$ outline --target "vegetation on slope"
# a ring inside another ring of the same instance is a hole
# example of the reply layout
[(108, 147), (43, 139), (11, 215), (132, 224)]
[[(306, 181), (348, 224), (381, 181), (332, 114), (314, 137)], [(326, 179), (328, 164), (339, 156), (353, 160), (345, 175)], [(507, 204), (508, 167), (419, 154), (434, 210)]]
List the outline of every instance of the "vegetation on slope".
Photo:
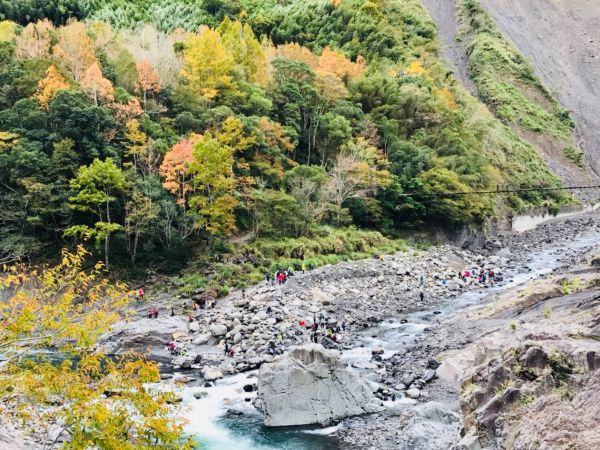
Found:
[(511, 124), (524, 130), (546, 135), (562, 143), (565, 157), (581, 167), (581, 152), (573, 147), (573, 136), (574, 124), (567, 110), (562, 107), (546, 89), (535, 75), (529, 63), (500, 33), (493, 20), (480, 4), (478, 0), (459, 0), (459, 16), (461, 24), (461, 36), (468, 44), (469, 61), (468, 66), (469, 74), (475, 83), (480, 97), (504, 123)]
[[(0, 198), (0, 260), (55, 254), (57, 248), (83, 242), (113, 265), (177, 271), (192, 252), (206, 260), (227, 235), (250, 232), (256, 241), (312, 238), (318, 226), (357, 227), (356, 233), (368, 236), (364, 228), (388, 233), (399, 227), (416, 227), (429, 224), (481, 226), (502, 208), (561, 204), (568, 199), (559, 193), (527, 193), (510, 197), (507, 204), (486, 196), (431, 198), (427, 194), (487, 189), (502, 184), (518, 185), (559, 184), (535, 151), (463, 91), (440, 61), (434, 25), (417, 1), (312, 0), (288, 3), (246, 0), (238, 2), (204, 1), (117, 0), (75, 3), (64, 0), (41, 3), (33, 0), (0, 5), (0, 14), (11, 20), (0, 23)], [(31, 22), (46, 14), (54, 20)]]

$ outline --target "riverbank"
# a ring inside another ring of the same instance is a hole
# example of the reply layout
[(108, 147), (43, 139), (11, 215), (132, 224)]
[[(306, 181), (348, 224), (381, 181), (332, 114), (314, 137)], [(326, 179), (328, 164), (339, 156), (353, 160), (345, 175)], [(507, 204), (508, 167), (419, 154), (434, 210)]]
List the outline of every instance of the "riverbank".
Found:
[[(263, 283), (243, 292), (237, 292), (217, 302), (215, 308), (198, 312), (199, 320), (190, 323), (188, 317), (180, 312), (184, 303), (191, 307), (191, 299), (174, 297), (164, 294), (138, 308), (138, 315), (132, 322), (119, 325), (104, 341), (115, 352), (150, 348), (150, 356), (161, 362), (165, 384), (187, 393), (200, 388), (207, 391), (222, 384), (221, 378), (251, 370), (272, 359), (269, 344), (275, 339), (277, 354), (292, 345), (307, 342), (311, 337), (299, 325), (300, 320), (311, 321), (323, 312), (335, 327), (343, 321), (348, 325), (347, 330), (339, 333), (338, 343), (326, 342), (342, 351), (343, 357), (365, 378), (370, 380), (378, 396), (390, 407), (386, 413), (346, 421), (341, 424), (338, 433), (344, 448), (420, 448), (443, 448), (448, 442), (456, 440), (461, 425), (459, 402), (460, 387), (432, 375), (444, 354), (463, 349), (500, 326), (485, 320), (474, 320), (467, 306), (492, 302), (501, 293), (514, 294), (514, 286), (574, 264), (598, 240), (598, 216), (590, 215), (547, 224), (522, 234), (508, 234), (492, 241), (494, 250), (479, 254), (448, 246), (435, 247), (424, 251), (411, 250), (377, 259), (343, 263), (296, 275), (282, 287)], [(504, 285), (493, 288), (468, 287), (455, 277), (459, 270), (476, 266), (493, 267), (505, 276)], [(176, 332), (188, 349), (188, 358), (173, 359), (164, 348)], [(235, 357), (226, 357), (223, 349), (225, 339), (234, 347)], [(149, 319), (144, 316), (154, 306), (160, 309), (159, 319)], [(182, 374), (171, 379), (170, 371), (183, 369), (176, 364), (185, 364)], [(227, 395), (251, 399), (251, 394), (236, 392)], [(382, 347), (383, 355), (371, 355), (373, 347)], [(425, 295), (423, 303), (417, 295), (422, 289)], [(423, 286), (419, 286), (421, 273), (425, 274)], [(173, 317), (169, 315), (171, 307), (178, 313)], [(319, 449), (321, 444), (316, 443), (311, 448)], [(269, 306), (272, 311), (270, 317), (266, 312)]]
[[(520, 347), (523, 354), (534, 344), (546, 348), (549, 344), (565, 344), (561, 353), (567, 359), (581, 359), (580, 354), (596, 354), (600, 347), (594, 339), (589, 339), (585, 346), (580, 342), (579, 350), (569, 357), (574, 348), (566, 345), (565, 337), (578, 334), (587, 324), (582, 322), (582, 316), (592, 323), (597, 316), (598, 270), (589, 263), (597, 251), (600, 236), (597, 217), (590, 216), (546, 225), (526, 233), (511, 236), (500, 253), (511, 254), (515, 263), (506, 269), (511, 275), (506, 285), (486, 292), (470, 292), (463, 296), (464, 304), (441, 320), (426, 311), (415, 318), (428, 325), (426, 331), (413, 337), (412, 342), (398, 349), (390, 359), (393, 363), (384, 364), (387, 374), (397, 372), (399, 381), (414, 378), (416, 374), (425, 374), (432, 364), (442, 363), (436, 372), (436, 378), (427, 384), (416, 406), (389, 409), (385, 414), (349, 420), (339, 433), (342, 448), (369, 449), (446, 449), (455, 444), (457, 449), (494, 448), (516, 448), (496, 438), (505, 430), (503, 420), (507, 416), (526, 417), (527, 407), (538, 398), (527, 391), (518, 397), (520, 409), (499, 405), (495, 394), (505, 394), (506, 388), (521, 387), (517, 377), (492, 382), (494, 371), (482, 373), (482, 368), (490, 366), (502, 369), (502, 364), (493, 365), (490, 360)], [(586, 382), (591, 370), (583, 371), (584, 364), (577, 369), (583, 373), (578, 383), (572, 383), (570, 395), (574, 396)], [(524, 436), (529, 435), (519, 420), (516, 425), (507, 426), (505, 434), (520, 432)], [(396, 340), (388, 331), (379, 330), (373, 333), (379, 340), (390, 342)], [(472, 373), (478, 373), (478, 388), (474, 387)], [(487, 435), (491, 416), (493, 429), (499, 431)], [(563, 435), (572, 432), (573, 428), (566, 426)], [(575, 284), (579, 290), (567, 295)], [(564, 401), (563, 410), (568, 410), (568, 401)], [(545, 442), (548, 448), (559, 448)], [(522, 441), (531, 442), (529, 438), (522, 437)], [(537, 429), (537, 435), (545, 431)]]

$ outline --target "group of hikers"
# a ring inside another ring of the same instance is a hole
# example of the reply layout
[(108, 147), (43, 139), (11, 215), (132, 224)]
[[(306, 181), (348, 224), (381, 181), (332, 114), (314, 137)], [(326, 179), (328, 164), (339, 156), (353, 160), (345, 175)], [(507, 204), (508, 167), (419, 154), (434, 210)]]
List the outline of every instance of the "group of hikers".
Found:
[(495, 273), (493, 269), (486, 270), (482, 268), (477, 271), (477, 269), (467, 270), (458, 273), (460, 279), (462, 279), (464, 283), (470, 284), (475, 282), (479, 284), (494, 286), (495, 282), (498, 281)]
[[(291, 266), (285, 270), (278, 270), (274, 273), (268, 272), (270, 271), (265, 272), (265, 279), (268, 284), (276, 285), (281, 285), (285, 284), (288, 279), (294, 275), (294, 270)], [(304, 262), (301, 267), (302, 273), (305, 273), (305, 267)]]

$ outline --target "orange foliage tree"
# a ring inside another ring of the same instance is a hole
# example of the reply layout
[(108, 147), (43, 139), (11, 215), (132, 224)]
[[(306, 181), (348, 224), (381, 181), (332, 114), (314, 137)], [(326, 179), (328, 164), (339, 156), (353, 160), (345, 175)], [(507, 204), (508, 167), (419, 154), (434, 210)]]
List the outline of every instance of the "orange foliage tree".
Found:
[(35, 96), (39, 101), (42, 108), (46, 109), (49, 103), (58, 91), (70, 89), (69, 84), (56, 68), (53, 64), (47, 69), (45, 78), (44, 78), (38, 82), (38, 90)]
[(185, 211), (189, 200), (189, 196), (193, 193), (194, 189), (190, 172), (190, 165), (193, 161), (193, 147), (200, 139), (201, 135), (192, 135), (187, 139), (183, 139), (172, 147), (166, 154), (159, 170), (162, 177), (164, 178), (163, 187), (173, 194), (177, 196), (177, 204)]
[(81, 81), (81, 85), (84, 90), (89, 96), (96, 106), (102, 103), (106, 103), (114, 100), (114, 90), (111, 82), (103, 76), (98, 62), (94, 62), (91, 66), (88, 67)]
[(138, 82), (137, 80), (136, 88), (141, 95), (145, 106), (147, 101), (147, 97), (149, 93), (153, 94), (160, 93), (161, 87), (158, 81), (158, 77), (151, 64), (148, 60), (143, 60), (137, 64)]

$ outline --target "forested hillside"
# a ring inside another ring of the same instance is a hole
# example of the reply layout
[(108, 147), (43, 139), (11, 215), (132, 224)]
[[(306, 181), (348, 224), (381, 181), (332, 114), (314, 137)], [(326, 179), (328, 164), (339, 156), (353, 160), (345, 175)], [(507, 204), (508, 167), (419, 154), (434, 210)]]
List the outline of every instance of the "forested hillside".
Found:
[[(435, 27), (417, 0), (200, 1), (184, 0), (36, 1), (0, 1), (0, 112), (0, 261), (54, 255), (59, 248), (84, 242), (110, 265), (179, 267), (194, 247), (204, 252), (214, 251), (225, 236), (248, 234), (266, 248), (271, 239), (296, 238), (311, 241), (336, 232), (330, 227), (354, 227), (384, 232), (430, 224), (481, 226), (500, 211), (517, 210), (530, 205), (556, 206), (569, 200), (561, 194), (528, 193), (503, 200), (481, 196), (429, 199), (424, 194), (485, 189), (503, 185), (559, 184), (531, 145), (519, 138), (462, 89), (439, 59)], [(547, 124), (560, 123), (559, 133), (569, 133), (570, 121), (559, 117)]]

